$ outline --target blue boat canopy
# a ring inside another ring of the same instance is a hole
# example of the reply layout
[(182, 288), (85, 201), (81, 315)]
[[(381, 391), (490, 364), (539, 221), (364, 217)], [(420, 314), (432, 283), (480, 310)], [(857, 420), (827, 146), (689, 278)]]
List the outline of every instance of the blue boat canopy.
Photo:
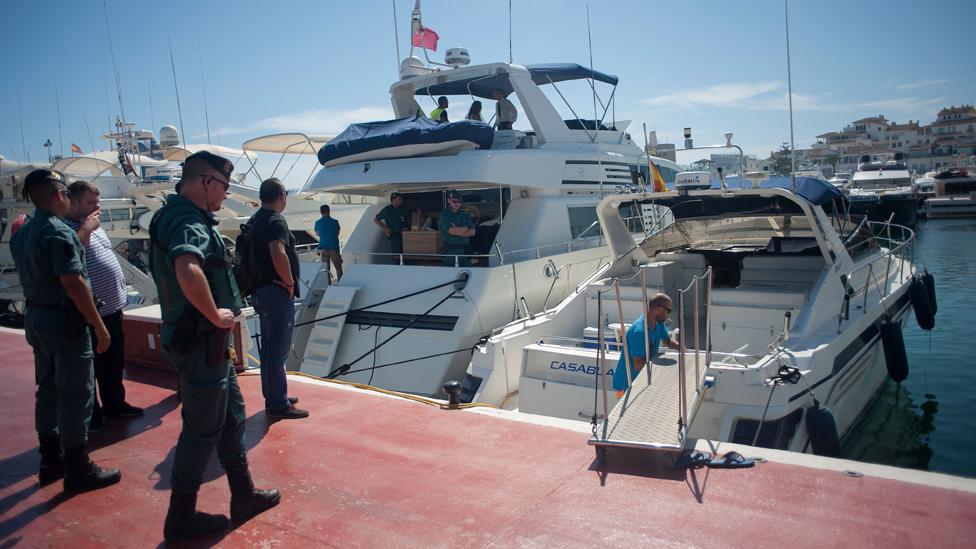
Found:
[[(495, 89), (501, 89), (507, 97), (513, 90), (507, 74), (495, 74), (488, 76), (473, 76), (469, 78), (436, 84), (420, 88), (416, 91), (414, 95), (429, 95), (433, 96), (448, 95), (466, 95), (470, 94), (482, 98), (491, 99)], [(617, 84), (619, 80), (617, 76), (595, 71), (575, 63), (557, 63), (553, 64), (538, 64), (526, 66), (530, 73), (533, 81), (540, 85), (570, 80), (589, 79), (613, 85)]]
[[(837, 199), (845, 199), (845, 195), (840, 190), (830, 183), (819, 178), (804, 176), (796, 176), (796, 194), (815, 205), (823, 205)], [(789, 176), (773, 176), (760, 183), (760, 188), (777, 188), (793, 191), (793, 179)], [(730, 177), (726, 179), (729, 188), (738, 188), (739, 181), (737, 177)], [(711, 188), (721, 189), (721, 181), (713, 178)], [(751, 182), (745, 180), (743, 185), (746, 189), (751, 187)]]
[(393, 120), (353, 124), (319, 150), (317, 156), (321, 164), (349, 156), (410, 145), (436, 144), (457, 141), (468, 141), (483, 149), (490, 148), (494, 138), (494, 129), (486, 123), (467, 120), (443, 124), (439, 124), (423, 116), (418, 115)]

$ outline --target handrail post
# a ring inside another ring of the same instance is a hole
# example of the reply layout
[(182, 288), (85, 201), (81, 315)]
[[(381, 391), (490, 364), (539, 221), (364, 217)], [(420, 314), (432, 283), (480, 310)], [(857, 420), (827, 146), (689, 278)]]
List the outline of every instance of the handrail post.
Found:
[(870, 281), (873, 281), (873, 262), (868, 264), (869, 270), (867, 280), (865, 281), (864, 288), (864, 294), (862, 308), (862, 314), (866, 312), (867, 303), (868, 285)]
[[(699, 298), (698, 300), (700, 282), (700, 278), (696, 276), (694, 279), (694, 304), (693, 323), (695, 346), (695, 368), (696, 392), (699, 386), (699, 351), (701, 347), (700, 345), (699, 326)], [(685, 381), (682, 377), (681, 382), (684, 383)], [(679, 353), (680, 351), (680, 344), (679, 346)]]
[[(604, 331), (602, 297), (602, 292), (597, 291), (598, 323), (598, 355), (601, 375), (601, 379), (603, 398), (604, 422), (605, 429), (609, 419), (608, 411), (607, 369), (606, 366), (606, 340)], [(604, 429), (604, 439), (606, 435), (606, 431)]]
[[(618, 332), (622, 343), (623, 349), (625, 368), (627, 374), (628, 388), (632, 385), (633, 381), (632, 370), (628, 347), (626, 334), (627, 330), (625, 328), (626, 324), (622, 312), (622, 306), (619, 279), (615, 279), (614, 283), (620, 328)], [(645, 331), (646, 329), (646, 320), (645, 322)]]
[[(683, 382), (685, 369), (685, 356), (680, 346), (679, 347), (678, 374), (679, 382), (678, 389), (679, 425), (679, 434), (685, 425), (684, 418), (684, 386)], [(678, 319), (679, 325), (679, 337), (683, 337), (685, 333), (683, 318), (684, 289), (678, 291), (679, 311)]]
[[(706, 368), (710, 367), (712, 348), (710, 336), (711, 314), (711, 302), (712, 280), (712, 267), (710, 266), (706, 271), (707, 278), (706, 313)], [(681, 343), (679, 340), (679, 350)]]
[(645, 326), (644, 327), (645, 365), (649, 385), (652, 379), (651, 376), (651, 356), (649, 332), (650, 332), (649, 323), (650, 322), (649, 315), (648, 302), (646, 284), (646, 268), (640, 267), (640, 279), (642, 295), (642, 307)]

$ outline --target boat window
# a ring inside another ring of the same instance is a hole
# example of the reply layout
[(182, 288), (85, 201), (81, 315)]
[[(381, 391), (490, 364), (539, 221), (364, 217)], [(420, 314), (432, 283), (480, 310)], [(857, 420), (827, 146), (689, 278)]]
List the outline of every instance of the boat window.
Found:
[(568, 207), (569, 222), (572, 238), (587, 237), (597, 236), (601, 234), (601, 230), (596, 211), (595, 205), (593, 206), (572, 206)]

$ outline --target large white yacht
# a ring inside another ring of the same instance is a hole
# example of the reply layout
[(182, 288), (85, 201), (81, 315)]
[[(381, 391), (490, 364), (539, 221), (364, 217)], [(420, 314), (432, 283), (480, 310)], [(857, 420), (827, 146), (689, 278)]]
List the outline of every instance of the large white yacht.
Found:
[(847, 187), (847, 192), (851, 213), (867, 216), (870, 220), (884, 222), (890, 221), (896, 224), (907, 226), (914, 226), (917, 220), (918, 206), (910, 172), (904, 163), (901, 153), (882, 152), (863, 155), (855, 173)]
[[(348, 238), (344, 251), (345, 271), (340, 283), (326, 287), (325, 278), (317, 281), (298, 316), (295, 348), (288, 367), (308, 373), (424, 395), (438, 395), (444, 382), (463, 378), (472, 346), (498, 326), (545, 309), (560, 301), (611, 257), (597, 223), (596, 207), (602, 195), (646, 182), (647, 156), (632, 140), (624, 123), (607, 120), (564, 119), (542, 89), (546, 85), (559, 95), (559, 85), (578, 80), (597, 90), (611, 86), (599, 101), (609, 110), (618, 77), (573, 64), (523, 66), (499, 62), (438, 70), (424, 67), (418, 58), (408, 58), (390, 92), (396, 121), (355, 125), (334, 140), (349, 153), (340, 159), (319, 157), (324, 166), (304, 190), (379, 197), (381, 202), (370, 206)], [(402, 195), (414, 229), (422, 229), (422, 219), (441, 215), (448, 189), (460, 192), (463, 208), (477, 224), (469, 257), (443, 256), (437, 231), (412, 230), (404, 234), (404, 254), (394, 254), (374, 219), (393, 191)], [(485, 100), (485, 113), (496, 89), (519, 105), (517, 129), (493, 131), (486, 123), (464, 121), (437, 127), (423, 117), (419, 101), (443, 95), (457, 103)], [(655, 160), (666, 180), (677, 172), (677, 165), (659, 158)], [(644, 210), (634, 207), (630, 229), (643, 231)], [(414, 129), (384, 134), (380, 129), (412, 125)]]
[(934, 192), (924, 200), (922, 212), (927, 218), (976, 217), (976, 163), (975, 165), (944, 169), (932, 175)]
[[(851, 223), (845, 214), (840, 191), (825, 181), (798, 176), (794, 190), (790, 178), (773, 178), (749, 189), (723, 189), (613, 196), (602, 200), (598, 212), (615, 261), (549, 311), (504, 326), (476, 348), (463, 385), (475, 388), (465, 398), (527, 413), (593, 422), (594, 444), (679, 449), (693, 437), (802, 451), (810, 451), (809, 417), (826, 407), (832, 409), (839, 438), (850, 432), (888, 375), (881, 333), (899, 330), (910, 308), (909, 288), (913, 281), (911, 229), (871, 222)], [(673, 298), (672, 328), (677, 327), (686, 352), (669, 351), (653, 359), (620, 397), (608, 384), (621, 354), (629, 352), (621, 337), (625, 327), (646, 312), (646, 302), (658, 291)], [(635, 245), (623, 219), (633, 203), (667, 209), (675, 222)], [(893, 378), (908, 372), (897, 359), (888, 358)]]

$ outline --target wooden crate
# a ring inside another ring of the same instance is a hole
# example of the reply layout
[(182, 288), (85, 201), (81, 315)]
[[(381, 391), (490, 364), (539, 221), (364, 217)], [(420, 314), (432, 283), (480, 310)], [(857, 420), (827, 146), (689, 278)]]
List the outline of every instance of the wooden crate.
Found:
[(403, 241), (403, 249), (405, 255), (414, 254), (442, 254), (442, 238), (440, 233), (435, 231), (409, 231), (402, 233)]
[[(126, 310), (123, 314), (123, 329), (125, 336), (124, 352), (125, 362), (156, 369), (174, 370), (163, 354), (160, 339), (161, 313), (159, 304), (136, 309)], [(246, 327), (244, 316), (238, 316), (233, 331), (233, 343), (236, 356), (235, 368), (238, 372), (243, 371), (245, 364), (243, 359), (250, 346), (249, 342), (244, 341), (249, 337)]]

